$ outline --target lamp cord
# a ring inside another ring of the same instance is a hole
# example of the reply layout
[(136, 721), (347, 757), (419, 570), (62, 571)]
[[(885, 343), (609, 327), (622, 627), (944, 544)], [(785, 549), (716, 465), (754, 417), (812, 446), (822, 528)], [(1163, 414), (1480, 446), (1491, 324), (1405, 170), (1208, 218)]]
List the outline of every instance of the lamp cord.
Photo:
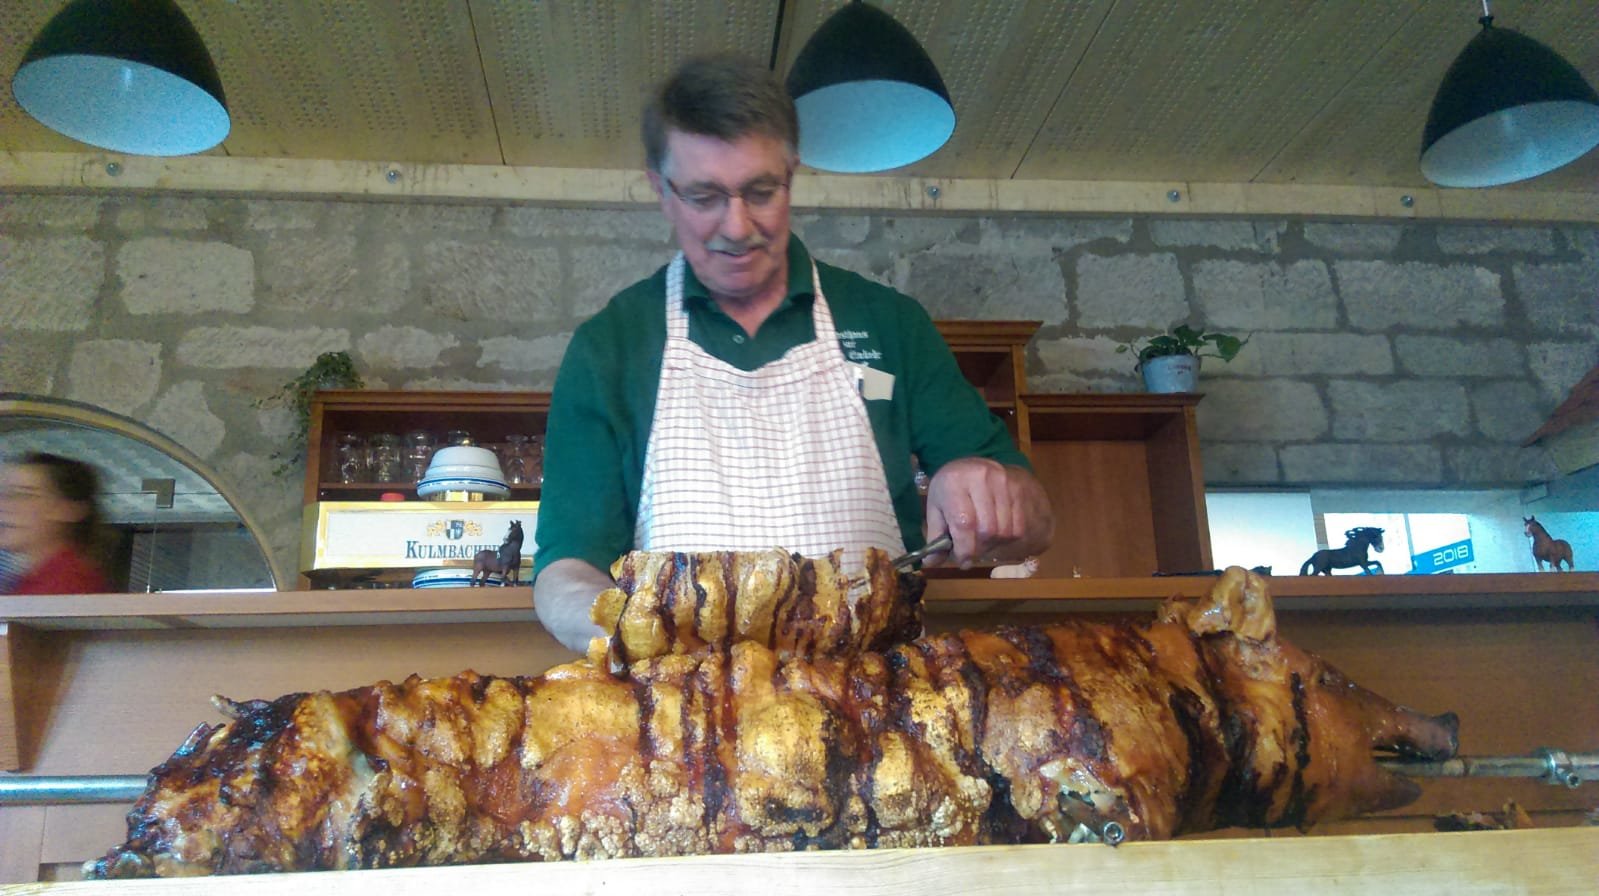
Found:
[(769, 70), (775, 72), (777, 68), (779, 52), (782, 35), (782, 28), (786, 6), (786, 2), (779, 2), (775, 18), (774, 29), (768, 66)]

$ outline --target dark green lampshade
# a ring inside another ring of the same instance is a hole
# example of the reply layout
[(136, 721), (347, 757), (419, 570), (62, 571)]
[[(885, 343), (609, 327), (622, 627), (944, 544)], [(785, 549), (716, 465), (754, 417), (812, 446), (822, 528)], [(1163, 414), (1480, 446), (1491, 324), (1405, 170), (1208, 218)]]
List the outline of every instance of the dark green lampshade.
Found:
[(1468, 44), (1448, 70), (1434, 100), (1424, 133), (1420, 161), (1423, 175), (1435, 184), (1452, 187), (1485, 187), (1515, 182), (1543, 174), (1573, 161), (1599, 145), (1599, 96), (1572, 65), (1544, 44), (1512, 30), (1492, 27), (1491, 18), (1484, 16), (1481, 30)]
[(26, 112), (49, 128), (81, 142), (117, 152), (156, 156), (173, 156), (200, 152), (220, 144), (230, 131), (230, 120), (217, 70), (196, 29), (172, 0), (73, 0), (46, 25), (29, 48), (12, 81), (13, 95)]
[(931, 59), (909, 31), (883, 11), (859, 1), (845, 6), (823, 23), (799, 53), (785, 81), (797, 108), (800, 127), (800, 155), (802, 162), (821, 170), (855, 173), (881, 171), (904, 166), (930, 155), (946, 142), (955, 128), (955, 115), (948, 91)]

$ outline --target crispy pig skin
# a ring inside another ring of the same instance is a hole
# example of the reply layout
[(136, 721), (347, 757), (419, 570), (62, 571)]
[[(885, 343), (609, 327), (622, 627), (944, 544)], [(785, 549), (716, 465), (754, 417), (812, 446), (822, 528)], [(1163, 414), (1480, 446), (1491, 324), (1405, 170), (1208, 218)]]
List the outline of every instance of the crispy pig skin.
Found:
[(473, 673), (225, 706), (233, 721), (200, 729), (159, 768), (129, 817), (129, 840), (85, 867), (87, 877), (110, 878), (485, 862), (1066, 840), (1079, 825), (1117, 821), (1132, 839), (1162, 838), (1229, 825), (1298, 826), (1401, 805), (1416, 796), (1415, 784), (1375, 765), (1374, 748), (1444, 759), (1456, 749), (1453, 717), (1424, 717), (1359, 688), (1321, 661), (1277, 640), (1262, 580), (1232, 569), (1205, 600), (1169, 603), (1149, 625), (1073, 623), (927, 636), (882, 652), (790, 660), (753, 641), (638, 661), (622, 677), (591, 661), (560, 665), (535, 678), (490, 678)]
[(613, 636), (593, 648), (605, 648), (624, 665), (672, 653), (688, 653), (741, 641), (755, 641), (787, 657), (845, 656), (888, 647), (911, 640), (922, 632), (922, 577), (898, 575), (887, 552), (871, 547), (865, 553), (865, 572), (851, 575), (843, 569), (841, 550), (819, 558), (808, 558), (779, 549), (754, 552), (631, 552), (616, 560), (610, 571), (617, 586), (601, 593), (591, 610), (591, 620)]

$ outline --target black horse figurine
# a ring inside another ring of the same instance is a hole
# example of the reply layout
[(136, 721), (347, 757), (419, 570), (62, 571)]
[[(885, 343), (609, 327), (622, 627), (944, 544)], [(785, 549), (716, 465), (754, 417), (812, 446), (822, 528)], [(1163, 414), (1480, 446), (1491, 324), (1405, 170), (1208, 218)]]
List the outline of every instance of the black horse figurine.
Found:
[(470, 582), (471, 586), (487, 585), (489, 574), (497, 574), (502, 577), (501, 586), (519, 583), (521, 552), (524, 536), (520, 521), (513, 520), (510, 524), (508, 535), (497, 551), (485, 549), (477, 552), (474, 558), (473, 574)]
[(1380, 563), (1368, 559), (1368, 546), (1380, 553), (1384, 550), (1382, 527), (1357, 527), (1345, 532), (1346, 546), (1336, 549), (1324, 549), (1316, 552), (1301, 566), (1300, 575), (1331, 575), (1331, 569), (1338, 568), (1359, 567), (1367, 574), (1381, 573), (1384, 569)]

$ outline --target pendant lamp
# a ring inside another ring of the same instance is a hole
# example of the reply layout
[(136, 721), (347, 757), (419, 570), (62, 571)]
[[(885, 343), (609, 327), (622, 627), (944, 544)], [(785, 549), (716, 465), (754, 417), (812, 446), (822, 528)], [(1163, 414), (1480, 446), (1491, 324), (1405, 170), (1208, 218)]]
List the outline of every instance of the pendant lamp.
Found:
[(1422, 173), (1430, 182), (1447, 187), (1487, 187), (1520, 181), (1552, 171), (1580, 157), (1599, 144), (1599, 96), (1574, 67), (1547, 46), (1516, 31), (1494, 27), (1485, 2), (1480, 32), (1469, 42), (1447, 72), (1433, 102), (1424, 132), (1420, 161)]
[(785, 83), (795, 103), (800, 125), (800, 157), (804, 163), (820, 170), (851, 173), (882, 171), (907, 165), (930, 155), (946, 142), (955, 128), (955, 115), (948, 91), (931, 59), (909, 31), (884, 12), (863, 2), (852, 2), (824, 22), (798, 54)]
[(73, 0), (43, 28), (27, 51), (11, 86), (18, 105), (42, 124), (73, 139), (108, 150), (139, 155), (168, 156), (197, 153), (218, 145), (229, 134), (230, 120), (217, 70), (196, 29), (173, 0)]

